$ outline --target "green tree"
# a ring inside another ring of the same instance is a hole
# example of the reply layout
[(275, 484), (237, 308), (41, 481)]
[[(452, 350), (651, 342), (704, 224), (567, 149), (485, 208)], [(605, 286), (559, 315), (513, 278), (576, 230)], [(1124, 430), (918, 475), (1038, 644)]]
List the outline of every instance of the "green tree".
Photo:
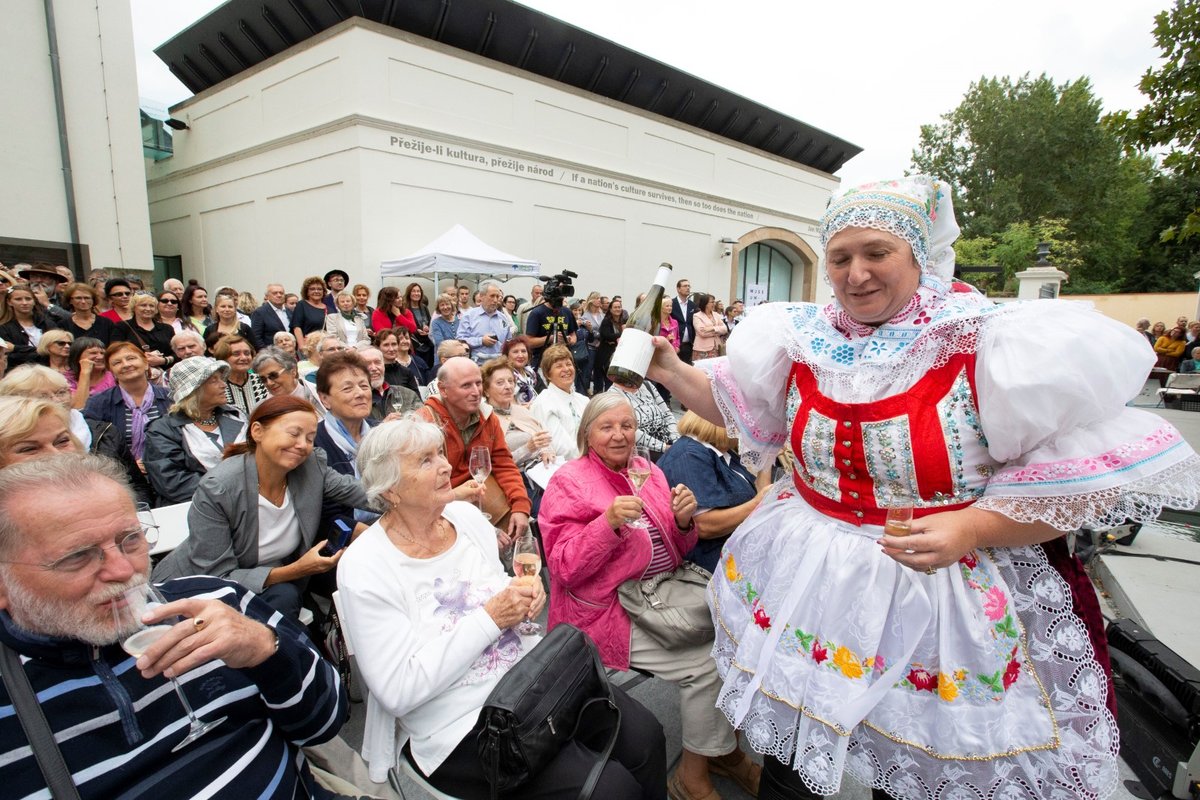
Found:
[[(1184, 178), (1200, 175), (1200, 153), (1196, 150), (1200, 139), (1200, 3), (1195, 0), (1176, 0), (1173, 8), (1155, 16), (1154, 36), (1161, 53), (1162, 65), (1147, 70), (1140, 83), (1140, 89), (1150, 101), (1134, 114), (1124, 111), (1112, 115), (1109, 121), (1130, 148), (1147, 150), (1158, 147), (1169, 148), (1161, 164), (1168, 171)], [(1200, 232), (1200, 202), (1194, 194), (1178, 217), (1169, 220), (1162, 232), (1164, 239), (1187, 238)]]
[[(919, 146), (913, 153), (914, 169), (947, 178), (957, 189), (956, 205), (966, 237), (994, 237), (1002, 251), (1021, 239), (1016, 223), (1035, 228), (1045, 220), (1062, 220), (1064, 238), (1079, 255), (1071, 279), (1081, 285), (1116, 287), (1122, 265), (1136, 255), (1132, 225), (1145, 204), (1144, 173), (1123, 156), (1121, 141), (1101, 120), (1101, 106), (1087, 78), (1057, 85), (1045, 74), (1035, 78), (982, 78), (970, 86), (958, 108), (944, 115), (940, 123), (922, 126)], [(1032, 249), (1024, 256), (1030, 265), (1034, 257)], [(1005, 245), (1002, 234), (1012, 240)]]
[(1196, 207), (1196, 201), (1200, 194), (1200, 175), (1165, 171), (1153, 175), (1149, 183), (1149, 199), (1146, 210), (1136, 229), (1138, 253), (1121, 271), (1120, 289), (1127, 292), (1187, 292), (1196, 290), (1197, 282), (1193, 276), (1200, 271), (1200, 237), (1163, 235)]

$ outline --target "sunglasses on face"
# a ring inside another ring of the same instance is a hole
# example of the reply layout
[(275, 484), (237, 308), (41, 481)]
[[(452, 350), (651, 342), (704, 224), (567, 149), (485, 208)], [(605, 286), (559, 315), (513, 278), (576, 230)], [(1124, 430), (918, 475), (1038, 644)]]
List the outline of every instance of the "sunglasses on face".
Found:
[(168, 297), (159, 298), (158, 301), (161, 304), (179, 305), (179, 300), (172, 296)]
[(127, 297), (131, 296), (131, 292), (127, 291), (122, 292), (111, 292), (109, 295), (110, 298)]

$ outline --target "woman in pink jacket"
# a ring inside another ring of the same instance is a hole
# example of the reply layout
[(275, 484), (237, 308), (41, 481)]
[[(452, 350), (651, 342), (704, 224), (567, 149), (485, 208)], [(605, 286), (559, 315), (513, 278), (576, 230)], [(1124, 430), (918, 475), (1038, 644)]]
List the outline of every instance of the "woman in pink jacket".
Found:
[[(636, 437), (636, 419), (630, 403), (622, 395), (603, 393), (591, 399), (581, 416), (576, 443), (582, 455), (557, 470), (546, 489), (539, 516), (551, 582), (549, 626), (568, 621), (587, 632), (596, 641), (606, 667), (626, 670), (633, 666), (680, 685), (683, 751), (679, 767), (667, 783), (671, 800), (701, 800), (716, 795), (708, 772), (728, 775), (756, 795), (760, 771), (738, 747), (735, 735), (724, 715), (715, 708), (719, 683), (709, 644), (667, 650), (632, 623), (616, 596), (620, 584), (674, 570), (695, 543), (696, 533), (692, 518), (696, 505), (692, 492), (681, 484), (670, 488), (662, 471), (655, 467), (638, 497), (623, 473)], [(640, 518), (648, 527), (632, 527), (628, 522)]]

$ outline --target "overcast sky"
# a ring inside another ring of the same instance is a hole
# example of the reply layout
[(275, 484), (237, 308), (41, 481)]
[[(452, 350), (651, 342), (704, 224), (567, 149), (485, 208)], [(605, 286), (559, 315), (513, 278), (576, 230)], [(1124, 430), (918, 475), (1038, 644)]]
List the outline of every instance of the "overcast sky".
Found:
[[(899, 175), (910, 163), (921, 125), (935, 122), (958, 104), (971, 82), (981, 77), (1049, 74), (1058, 84), (1087, 75), (1107, 111), (1140, 107), (1145, 102), (1136, 85), (1158, 54), (1151, 33), (1155, 14), (1171, 5), (1167, 0), (1131, 0), (1100, 4), (1051, 0), (1009, 0), (1005, 3), (938, 0), (921, 4), (879, 0), (817, 2), (797, 0), (609, 0), (601, 3), (578, 0), (525, 0), (528, 5), (832, 133), (864, 149), (837, 174), (849, 184)], [(218, 0), (131, 0), (140, 95), (165, 107), (190, 95), (154, 54), (152, 49), (222, 3)]]

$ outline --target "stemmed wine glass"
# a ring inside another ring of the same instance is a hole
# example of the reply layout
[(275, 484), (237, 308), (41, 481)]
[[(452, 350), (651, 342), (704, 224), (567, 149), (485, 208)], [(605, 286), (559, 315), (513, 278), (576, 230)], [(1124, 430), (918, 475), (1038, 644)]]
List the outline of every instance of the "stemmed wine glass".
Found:
[[(539, 546), (531, 530), (527, 529), (514, 543), (512, 564), (514, 576), (531, 585), (540, 579), (539, 575), (542, 563), (542, 558)], [(540, 635), (542, 631), (542, 625), (525, 619), (516, 626), (517, 633), (521, 635)]]
[[(484, 485), (492, 469), (489, 449), (485, 446), (474, 446), (471, 451), (469, 462), (469, 471), (473, 478), (480, 486)], [(490, 521), (492, 517), (484, 511), (483, 497), (479, 496), (477, 503), (482, 514)]]
[[(142, 616), (149, 610), (167, 602), (149, 582), (130, 588), (112, 602), (114, 620), (122, 649), (136, 659), (183, 618), (178, 616), (165, 618), (149, 626), (142, 622)], [(198, 718), (186, 697), (179, 682), (174, 678), (169, 679), (190, 721), (190, 729), (186, 737), (173, 748), (172, 752), (178, 751), (225, 721), (227, 717), (205, 722)]]
[[(640, 491), (650, 476), (652, 464), (648, 448), (644, 446), (636, 446), (631, 449), (627, 467), (626, 474), (636, 496), (640, 496)], [(640, 517), (625, 522), (628, 526), (638, 528), (648, 528), (647, 524)]]

